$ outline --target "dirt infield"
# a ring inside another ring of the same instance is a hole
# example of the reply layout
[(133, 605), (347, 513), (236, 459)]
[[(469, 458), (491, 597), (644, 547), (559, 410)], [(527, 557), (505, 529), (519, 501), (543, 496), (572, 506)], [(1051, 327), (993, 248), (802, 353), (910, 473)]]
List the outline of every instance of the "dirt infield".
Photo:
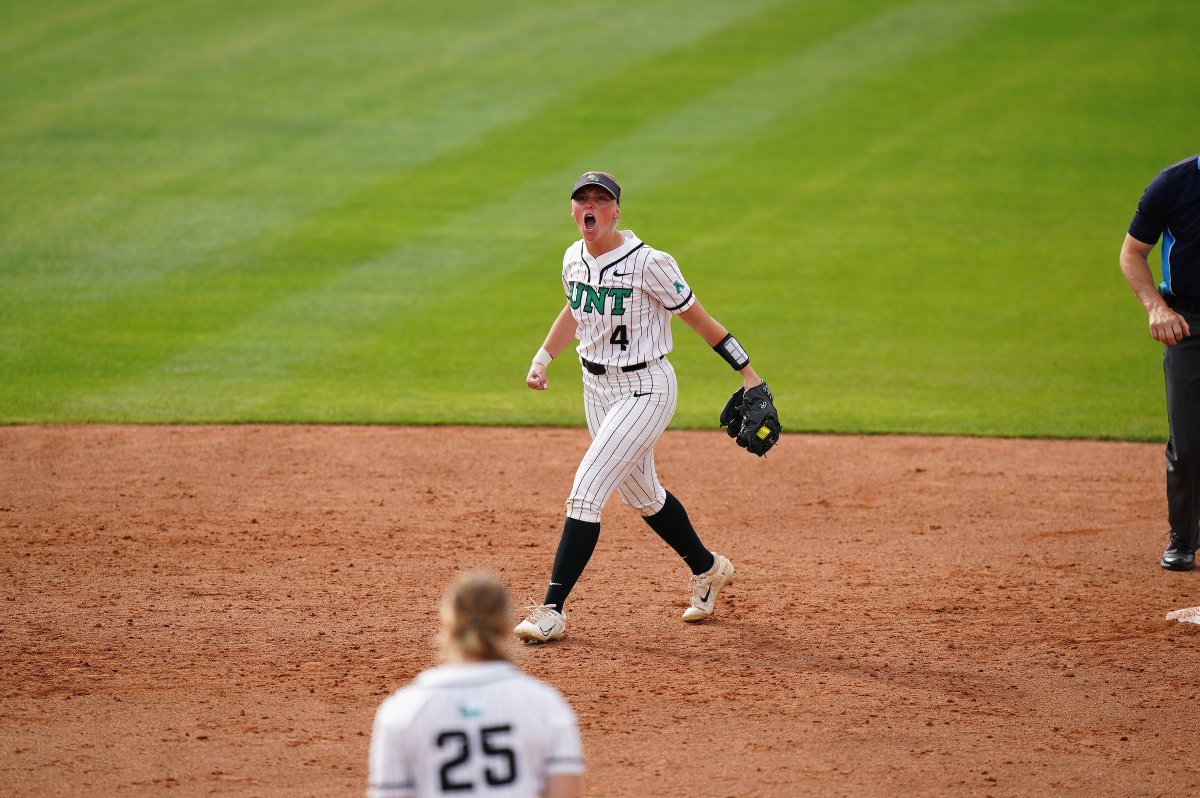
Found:
[[(735, 561), (739, 575), (707, 625), (681, 624), (688, 580), (678, 560), (619, 499), (610, 500), (598, 551), (568, 606), (569, 636), (561, 644), (516, 649), (519, 665), (561, 689), (580, 715), (590, 796), (1183, 795), (1200, 791), (1196, 682), (1200, 667), (1200, 625), (1164, 621), (1166, 611), (1200, 604), (1200, 573), (1167, 573), (1156, 567), (1165, 539), (1161, 445), (940, 438), (791, 436), (764, 462), (743, 453), (721, 433), (667, 432), (657, 451), (661, 479), (682, 499), (706, 542)], [(582, 430), (337, 427), (96, 427), (0, 427), (0, 795), (362, 795), (371, 720), (380, 700), (432, 663), (437, 600), (453, 572), (477, 566), (499, 573), (517, 598), (541, 597), (561, 525), (562, 502), (587, 436)]]

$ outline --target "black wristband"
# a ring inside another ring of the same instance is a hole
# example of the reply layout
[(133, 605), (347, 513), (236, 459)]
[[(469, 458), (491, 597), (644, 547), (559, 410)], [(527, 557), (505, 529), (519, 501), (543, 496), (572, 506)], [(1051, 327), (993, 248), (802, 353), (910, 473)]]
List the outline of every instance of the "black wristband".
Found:
[(736, 371), (740, 371), (749, 364), (750, 358), (735, 337), (731, 334), (727, 334), (719, 343), (712, 347)]

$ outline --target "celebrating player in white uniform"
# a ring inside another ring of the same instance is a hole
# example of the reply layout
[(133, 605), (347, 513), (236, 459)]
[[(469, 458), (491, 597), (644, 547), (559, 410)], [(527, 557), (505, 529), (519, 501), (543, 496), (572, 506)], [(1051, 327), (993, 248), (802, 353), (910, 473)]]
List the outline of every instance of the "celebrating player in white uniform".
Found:
[(653, 530), (682, 557), (692, 573), (692, 596), (682, 618), (689, 623), (712, 617), (717, 596), (735, 573), (729, 559), (709, 551), (701, 542), (680, 502), (660, 485), (654, 469), (653, 449), (675, 412), (678, 393), (675, 372), (665, 356), (672, 349), (671, 318), (676, 314), (740, 373), (746, 390), (763, 385), (737, 340), (699, 304), (672, 257), (645, 244), (629, 230), (619, 230), (621, 187), (611, 173), (588, 171), (574, 185), (571, 196), (572, 216), (582, 236), (564, 254), (562, 280), (568, 302), (552, 325), (526, 376), (529, 388), (546, 390), (548, 363), (578, 337), (583, 380), (585, 413), (592, 443), (580, 463), (566, 505), (566, 517), (543, 604), (531, 607), (529, 616), (515, 628), (515, 635), (528, 642), (546, 642), (563, 637), (566, 626), (564, 603), (585, 568), (599, 539), (601, 508), (615, 489), (626, 504), (640, 512)]
[(385, 700), (377, 712), (370, 745), (368, 798), (424, 798), (434, 796), (485, 796), (489, 798), (574, 798), (579, 795), (583, 766), (580, 737), (573, 710), (555, 689), (523, 673), (507, 659), (506, 649), (511, 621), (509, 602), (503, 587), (494, 577), (476, 572), (463, 575), (450, 586), (441, 605), (441, 638), (446, 664), (424, 671), (411, 684)]

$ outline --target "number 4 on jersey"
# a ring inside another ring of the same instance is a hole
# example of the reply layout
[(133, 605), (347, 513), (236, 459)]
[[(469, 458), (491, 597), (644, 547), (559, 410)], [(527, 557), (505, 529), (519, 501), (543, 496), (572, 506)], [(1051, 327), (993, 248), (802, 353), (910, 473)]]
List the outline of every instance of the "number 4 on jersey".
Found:
[(610, 343), (619, 345), (623, 351), (628, 349), (629, 342), (626, 325), (618, 325), (610, 338)]

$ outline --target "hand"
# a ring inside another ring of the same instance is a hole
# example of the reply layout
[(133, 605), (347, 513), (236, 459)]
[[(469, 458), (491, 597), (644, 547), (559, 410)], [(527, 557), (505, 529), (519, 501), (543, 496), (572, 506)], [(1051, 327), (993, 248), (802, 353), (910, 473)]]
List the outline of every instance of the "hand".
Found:
[(764, 381), (754, 370), (752, 366), (748, 365), (740, 372), (743, 379), (743, 386), (744, 390), (748, 391), (764, 383)]
[(1152, 337), (1157, 341), (1170, 345), (1175, 345), (1184, 338), (1190, 336), (1190, 329), (1186, 319), (1164, 304), (1153, 307), (1149, 314), (1149, 326)]
[(526, 383), (529, 388), (536, 390), (546, 390), (547, 386), (547, 374), (546, 367), (539, 363), (532, 363), (526, 379)]

